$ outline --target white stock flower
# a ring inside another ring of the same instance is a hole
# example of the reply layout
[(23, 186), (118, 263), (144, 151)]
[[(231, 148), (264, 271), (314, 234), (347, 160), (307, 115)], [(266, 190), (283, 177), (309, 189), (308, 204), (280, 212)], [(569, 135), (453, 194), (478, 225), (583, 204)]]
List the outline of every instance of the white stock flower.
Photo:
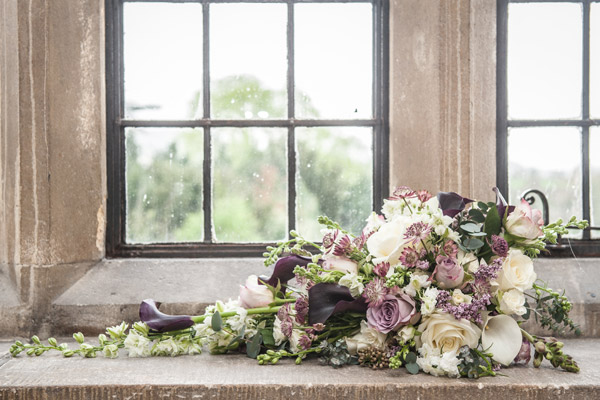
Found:
[(388, 335), (379, 332), (369, 327), (366, 321), (362, 320), (361, 323), (361, 328), (360, 332), (350, 338), (346, 337), (345, 339), (349, 354), (355, 355), (359, 351), (371, 347), (381, 350), (385, 348), (385, 343)]
[(508, 254), (498, 275), (494, 283), (494, 287), (497, 284), (499, 290), (506, 291), (516, 288), (523, 292), (531, 288), (537, 278), (531, 258), (523, 254), (521, 250), (511, 249)]
[(384, 217), (374, 212), (372, 212), (366, 220), (367, 224), (365, 228), (365, 230), (370, 231), (375, 231), (379, 229), (385, 222), (385, 221)]
[(390, 221), (397, 216), (402, 215), (404, 207), (405, 207), (404, 203), (398, 200), (392, 200), (384, 199), (384, 203), (382, 208), (382, 212), (387, 220)]
[(505, 314), (512, 314), (521, 315), (525, 314), (527, 310), (524, 305), (525, 301), (525, 297), (523, 293), (518, 289), (511, 289), (505, 292), (499, 292), (498, 296), (499, 300), (500, 310)]
[(154, 356), (175, 356), (179, 355), (179, 347), (176, 341), (172, 338), (167, 338), (169, 339), (161, 340), (154, 345), (150, 353)]
[(464, 319), (457, 320), (454, 316), (444, 312), (437, 312), (424, 318), (417, 330), (423, 333), (416, 337), (417, 345), (422, 344), (427, 344), (434, 349), (439, 349), (444, 352), (451, 351), (457, 353), (461, 346), (467, 345), (471, 348), (475, 348), (479, 341), (481, 334), (481, 330), (474, 324), (468, 320)]
[(465, 303), (470, 304), (472, 300), (472, 296), (465, 294), (459, 289), (454, 289), (452, 293), (452, 295), (451, 300), (453, 305), (457, 305)]
[(457, 357), (457, 353), (452, 351), (441, 353), (439, 348), (434, 348), (428, 344), (423, 344), (423, 346), (418, 349), (419, 355), (417, 358), (417, 363), (424, 372), (436, 376), (441, 376), (446, 375), (450, 377), (459, 377), (460, 375), (458, 368), (460, 361)]
[(414, 272), (411, 276), (409, 283), (403, 289), (405, 293), (412, 297), (416, 297), (417, 292), (422, 288), (426, 288), (430, 286), (431, 282), (428, 275), (424, 273)]
[(410, 325), (406, 325), (399, 330), (396, 337), (399, 343), (405, 343), (409, 341), (414, 338), (416, 330), (415, 326)]
[(338, 282), (339, 285), (344, 286), (349, 288), (351, 294), (354, 298), (358, 298), (362, 293), (364, 289), (364, 285), (362, 282), (362, 278), (355, 274), (351, 273), (343, 276)]
[(445, 352), (442, 356), (440, 361), (439, 368), (441, 368), (447, 376), (452, 377), (459, 377), (460, 373), (458, 369), (458, 365), (460, 364), (460, 360), (457, 357), (455, 352)]
[(151, 355), (151, 347), (152, 341), (145, 337), (140, 335), (134, 330), (130, 330), (128, 335), (124, 342), (124, 346), (128, 353), (129, 357), (147, 357)]
[(434, 287), (430, 287), (425, 290), (421, 299), (422, 302), (420, 311), (423, 316), (427, 316), (433, 314), (436, 310), (437, 301), (437, 297), (439, 293), (438, 289)]
[(118, 349), (117, 345), (113, 344), (109, 344), (111, 345), (106, 345), (103, 350), (103, 353), (105, 357), (110, 358), (117, 358), (118, 356)]

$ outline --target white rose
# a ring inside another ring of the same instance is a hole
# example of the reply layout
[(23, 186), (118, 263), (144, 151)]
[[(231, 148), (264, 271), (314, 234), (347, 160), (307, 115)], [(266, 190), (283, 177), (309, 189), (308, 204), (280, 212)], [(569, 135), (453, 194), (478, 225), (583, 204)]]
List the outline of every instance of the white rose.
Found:
[(522, 315), (526, 313), (526, 309), (524, 305), (525, 299), (523, 292), (517, 289), (512, 289), (498, 295), (499, 299), (500, 309), (504, 314), (513, 314)]
[(354, 261), (345, 257), (336, 256), (332, 255), (328, 255), (323, 258), (323, 268), (327, 270), (336, 271), (348, 273), (358, 274), (358, 264)]
[(519, 289), (523, 292), (531, 288), (537, 277), (536, 273), (534, 272), (533, 261), (527, 256), (523, 254), (520, 250), (512, 249), (508, 253), (503, 265), (495, 281), (499, 290), (506, 291), (515, 288)]
[(472, 300), (472, 296), (465, 294), (459, 289), (455, 289), (452, 293), (452, 297), (451, 298), (452, 304), (456, 305), (463, 304), (463, 303), (470, 304)]
[(471, 348), (475, 348), (478, 344), (481, 334), (481, 330), (474, 324), (468, 320), (464, 319), (458, 320), (448, 313), (437, 312), (425, 318), (419, 326), (417, 330), (423, 333), (416, 337), (418, 348), (423, 344), (428, 344), (431, 348), (440, 350), (440, 352), (452, 352), (457, 353), (461, 346), (467, 345)]
[(381, 226), (378, 231), (371, 235), (367, 241), (367, 246), (372, 257), (375, 265), (383, 262), (387, 262), (392, 266), (399, 264), (399, 259), (404, 248), (410, 244), (410, 239), (405, 239), (404, 235), (407, 228), (413, 222), (410, 217), (400, 216)]
[(364, 289), (364, 286), (362, 282), (362, 278), (355, 274), (346, 274), (339, 280), (338, 284), (349, 288), (351, 294), (354, 298), (358, 298), (362, 293)]
[(358, 351), (371, 347), (381, 350), (385, 349), (385, 344), (387, 337), (387, 335), (370, 328), (364, 319), (361, 323), (361, 329), (359, 333), (349, 338), (345, 338), (345, 339), (349, 354), (356, 355)]
[(274, 298), (272, 293), (267, 286), (258, 283), (258, 279), (256, 275), (250, 275), (247, 279), (244, 286), (240, 286), (240, 291), (239, 296), (241, 305), (245, 308), (252, 308), (263, 307), (273, 302)]

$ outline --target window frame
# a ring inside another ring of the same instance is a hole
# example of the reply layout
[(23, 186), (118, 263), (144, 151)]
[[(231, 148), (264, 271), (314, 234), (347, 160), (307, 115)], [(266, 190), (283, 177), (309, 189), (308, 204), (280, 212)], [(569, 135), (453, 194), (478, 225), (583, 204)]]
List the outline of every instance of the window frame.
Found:
[[(288, 230), (294, 229), (296, 221), (296, 158), (294, 131), (299, 127), (328, 126), (332, 127), (357, 126), (371, 127), (373, 131), (373, 194), (372, 203), (374, 210), (379, 210), (388, 194), (389, 180), (389, 86), (389, 2), (385, 0), (149, 0), (105, 0), (106, 36), (106, 70), (107, 222), (105, 250), (107, 257), (259, 257), (270, 243), (213, 243), (212, 220), (211, 127), (271, 127), (288, 128), (287, 143), (288, 155), (287, 176), (289, 186), (288, 195)], [(125, 2), (133, 3), (138, 2), (197, 3), (203, 6), (203, 118), (195, 120), (172, 120), (166, 121), (128, 120), (124, 118), (123, 7)], [(373, 118), (361, 119), (294, 119), (294, 28), (293, 23), (294, 5), (304, 3), (370, 3), (373, 7)], [(219, 120), (210, 118), (209, 23), (209, 3), (272, 3), (287, 4), (287, 33), (288, 68), (287, 75), (288, 107), (288, 118), (273, 120)], [(129, 127), (192, 127), (204, 130), (203, 210), (205, 217), (204, 242), (134, 244), (126, 243), (125, 237), (126, 214), (125, 129)]]
[[(497, 162), (497, 187), (504, 193), (509, 194), (508, 163), (508, 129), (514, 127), (561, 127), (568, 126), (581, 128), (582, 140), (581, 156), (582, 164), (582, 215), (583, 219), (590, 221), (591, 214), (589, 133), (591, 126), (600, 126), (600, 119), (591, 119), (589, 111), (590, 97), (590, 3), (600, 3), (600, 0), (497, 0), (497, 108), (496, 112), (497, 130), (496, 152)], [(508, 8), (510, 3), (576, 3), (582, 5), (582, 96), (581, 100), (582, 114), (580, 119), (522, 120), (508, 119), (508, 81), (507, 77), (508, 47)], [(547, 246), (551, 253), (541, 255), (556, 257), (571, 257), (575, 256), (590, 257), (600, 257), (600, 240), (591, 238), (591, 230), (600, 230), (600, 227), (589, 227), (583, 230), (583, 239), (560, 239), (558, 244)]]

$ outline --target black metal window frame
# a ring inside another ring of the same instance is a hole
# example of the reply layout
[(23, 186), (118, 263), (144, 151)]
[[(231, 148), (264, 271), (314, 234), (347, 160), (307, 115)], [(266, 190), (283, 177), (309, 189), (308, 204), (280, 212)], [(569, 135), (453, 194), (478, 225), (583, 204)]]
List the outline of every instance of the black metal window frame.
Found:
[[(222, 127), (264, 127), (287, 128), (287, 146), (288, 150), (287, 173), (289, 187), (288, 196), (288, 229), (295, 229), (296, 221), (296, 170), (295, 129), (301, 127), (369, 127), (373, 129), (373, 209), (379, 209), (388, 193), (389, 170), (388, 127), (389, 4), (388, 0), (105, 0), (106, 26), (106, 87), (107, 109), (107, 184), (108, 188), (106, 250), (106, 257), (249, 257), (260, 256), (269, 243), (215, 243), (212, 230), (211, 149), (211, 128)], [(203, 65), (203, 118), (195, 120), (128, 120), (124, 118), (123, 6), (125, 2), (197, 3), (202, 5), (203, 11), (202, 39)], [(373, 54), (372, 117), (367, 119), (297, 119), (293, 116), (295, 111), (294, 80), (294, 5), (304, 3), (365, 3), (373, 5)], [(204, 129), (203, 202), (204, 222), (204, 241), (191, 243), (128, 244), (125, 240), (126, 195), (125, 186), (125, 127), (180, 127)], [(287, 5), (287, 83), (288, 115), (287, 119), (267, 120), (219, 120), (210, 118), (210, 66), (209, 31), (210, 3), (275, 3)]]
[[(497, 155), (497, 185), (503, 193), (509, 194), (508, 165), (508, 129), (514, 127), (579, 127), (581, 131), (582, 145), (581, 149), (582, 167), (582, 218), (590, 221), (591, 216), (590, 173), (590, 155), (589, 140), (590, 126), (600, 126), (600, 120), (590, 118), (590, 9), (591, 3), (600, 3), (600, 0), (497, 0), (497, 7)], [(582, 99), (582, 116), (578, 119), (526, 120), (508, 119), (507, 69), (508, 55), (508, 9), (510, 3), (574, 3), (582, 5)], [(549, 246), (550, 256), (557, 257), (590, 256), (596, 257), (600, 256), (600, 240), (591, 239), (591, 230), (600, 230), (600, 227), (589, 227), (583, 231), (583, 239), (561, 240), (558, 245)], [(536, 200), (532, 197), (526, 196), (530, 203)]]

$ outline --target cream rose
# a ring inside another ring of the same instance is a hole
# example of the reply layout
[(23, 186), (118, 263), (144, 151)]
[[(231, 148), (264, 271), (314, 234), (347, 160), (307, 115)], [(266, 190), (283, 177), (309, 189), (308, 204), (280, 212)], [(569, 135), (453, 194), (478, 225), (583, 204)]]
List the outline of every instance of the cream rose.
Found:
[(263, 307), (273, 302), (274, 298), (273, 294), (267, 286), (259, 284), (258, 279), (256, 275), (250, 275), (246, 281), (245, 286), (240, 286), (240, 290), (239, 297), (242, 307), (249, 308)]
[(457, 352), (462, 346), (466, 345), (474, 349), (478, 344), (481, 334), (481, 330), (473, 323), (465, 319), (458, 320), (453, 316), (447, 313), (436, 312), (423, 320), (417, 330), (423, 333), (415, 338), (419, 347), (424, 344), (428, 345), (433, 349), (438, 349), (442, 352)]
[(355, 355), (359, 351), (371, 347), (381, 350), (385, 348), (385, 343), (387, 338), (386, 334), (381, 333), (376, 330), (369, 327), (366, 321), (362, 320), (361, 323), (361, 328), (360, 332), (353, 336), (345, 339), (349, 354)]
[(523, 292), (531, 288), (537, 277), (536, 273), (534, 272), (533, 261), (527, 256), (523, 254), (520, 250), (514, 249), (509, 250), (508, 254), (494, 284), (500, 291), (507, 291), (516, 288)]
[(526, 313), (526, 309), (524, 305), (525, 299), (523, 292), (518, 289), (511, 289), (506, 292), (502, 293), (498, 296), (500, 301), (499, 300), (500, 310), (505, 314), (513, 314), (522, 315)]
[(410, 245), (410, 239), (405, 239), (404, 236), (407, 227), (413, 223), (410, 217), (402, 216), (398, 216), (393, 220), (381, 226), (377, 232), (370, 236), (367, 242), (367, 246), (373, 258), (373, 263), (378, 264), (383, 262), (387, 262), (392, 266), (399, 264), (399, 258), (405, 246)]
[(463, 304), (463, 303), (470, 304), (472, 301), (472, 296), (465, 294), (459, 289), (455, 289), (452, 293), (452, 297), (451, 298), (452, 304), (456, 305)]

